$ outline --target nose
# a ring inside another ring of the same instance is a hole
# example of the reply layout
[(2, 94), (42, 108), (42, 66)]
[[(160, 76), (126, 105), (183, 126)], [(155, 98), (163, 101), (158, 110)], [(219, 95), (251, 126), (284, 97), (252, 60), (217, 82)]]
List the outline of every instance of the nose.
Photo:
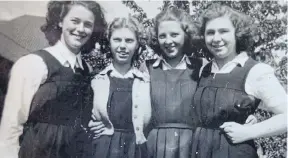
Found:
[(84, 25), (85, 24), (81, 23), (77, 26), (77, 31), (80, 32), (84, 32)]
[(213, 37), (213, 42), (220, 42), (221, 40), (221, 35), (219, 33), (215, 33)]
[(126, 48), (126, 44), (124, 40), (122, 40), (119, 45), (120, 50), (125, 50)]
[(164, 44), (169, 45), (173, 43), (173, 40), (169, 37), (167, 37), (164, 42)]

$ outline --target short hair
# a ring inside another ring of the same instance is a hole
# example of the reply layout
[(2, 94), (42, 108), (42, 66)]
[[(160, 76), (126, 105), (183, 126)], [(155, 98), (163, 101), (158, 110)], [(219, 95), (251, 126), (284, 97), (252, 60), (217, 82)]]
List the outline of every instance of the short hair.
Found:
[[(135, 65), (137, 65), (137, 63), (141, 54), (142, 53), (138, 53), (139, 51), (140, 46), (142, 49), (143, 50), (145, 43), (141, 40), (140, 40), (144, 35), (143, 28), (142, 24), (138, 21), (138, 19), (130, 15), (127, 16), (129, 17), (120, 17), (114, 18), (112, 22), (109, 24), (106, 35), (107, 35), (107, 39), (109, 42), (112, 35), (115, 30), (123, 28), (127, 28), (133, 32), (135, 33), (136, 39), (139, 45), (139, 47), (134, 54), (133, 58), (132, 59), (132, 63)], [(107, 57), (112, 58), (112, 54), (109, 49), (109, 51), (107, 51)], [(110, 46), (109, 44), (109, 48), (110, 50)]]
[(198, 39), (200, 39), (202, 44), (204, 45), (204, 52), (209, 52), (206, 47), (204, 40), (205, 36), (205, 31), (207, 22), (214, 19), (225, 16), (228, 16), (232, 23), (235, 28), (236, 46), (236, 51), (238, 54), (242, 51), (250, 51), (252, 47), (254, 42), (253, 38), (256, 32), (257, 32), (256, 25), (254, 24), (254, 20), (249, 16), (235, 10), (225, 5), (222, 5), (218, 3), (213, 3), (200, 15), (199, 20), (195, 25), (197, 26), (198, 30), (198, 36), (193, 37)]
[(154, 42), (153, 42), (151, 47), (154, 49), (157, 54), (161, 54), (162, 51), (159, 45), (158, 40), (158, 31), (160, 23), (164, 21), (175, 21), (180, 23), (181, 27), (185, 33), (185, 39), (183, 51), (189, 56), (193, 53), (197, 53), (195, 52), (193, 52), (195, 46), (192, 37), (196, 35), (197, 34), (197, 30), (194, 25), (191, 25), (195, 22), (194, 21), (190, 15), (186, 12), (183, 10), (179, 9), (175, 6), (169, 6), (158, 14), (159, 15), (156, 15), (154, 23), (155, 23), (154, 30), (154, 34), (153, 32), (154, 38)]
[(97, 42), (101, 42), (101, 38), (103, 38), (107, 25), (104, 15), (103, 10), (99, 4), (97, 2), (93, 1), (80, 1), (74, 0), (76, 1), (50, 1), (47, 6), (48, 7), (48, 11), (46, 15), (46, 23), (40, 27), (41, 31), (44, 32), (45, 36), (49, 43), (49, 45), (54, 45), (60, 38), (62, 33), (62, 29), (59, 27), (59, 23), (62, 21), (69, 11), (73, 5), (79, 5), (83, 6), (89, 10), (93, 13), (95, 19), (94, 22), (94, 27), (93, 32), (89, 40), (82, 46), (81, 51), (85, 53), (89, 53), (95, 46), (96, 41)]

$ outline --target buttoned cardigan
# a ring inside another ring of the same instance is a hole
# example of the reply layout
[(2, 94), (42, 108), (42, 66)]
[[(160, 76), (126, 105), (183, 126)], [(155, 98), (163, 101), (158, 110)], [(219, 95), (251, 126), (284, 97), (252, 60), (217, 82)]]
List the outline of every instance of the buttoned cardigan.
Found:
[[(144, 129), (148, 124), (150, 120), (151, 116), (151, 110), (150, 87), (150, 82), (147, 76), (142, 78), (138, 77), (135, 77), (133, 82), (132, 91), (132, 120), (137, 144), (141, 144), (147, 141), (144, 135)], [(99, 135), (113, 135), (114, 131), (114, 127), (109, 118), (107, 110), (108, 96), (109, 98), (110, 82), (108, 73), (101, 73), (101, 72), (95, 76), (91, 82), (91, 85), (94, 92), (93, 103), (93, 112), (92, 112), (95, 117), (97, 121), (102, 121), (105, 126), (104, 131)]]

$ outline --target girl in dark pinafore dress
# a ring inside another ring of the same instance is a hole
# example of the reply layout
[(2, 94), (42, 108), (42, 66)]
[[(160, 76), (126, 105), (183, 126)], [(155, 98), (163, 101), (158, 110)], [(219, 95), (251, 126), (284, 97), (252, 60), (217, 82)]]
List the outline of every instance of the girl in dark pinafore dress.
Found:
[(105, 28), (105, 22), (101, 8), (98, 3), (91, 1), (52, 1), (48, 3), (47, 23), (40, 28), (45, 34), (51, 46), (23, 57), (16, 62), (12, 69), (11, 76), (0, 129), (0, 149), (1, 157), (10, 158), (65, 158), (74, 157), (74, 148), (72, 141), (80, 124), (80, 118), (84, 109), (83, 98), (90, 84), (85, 79), (89, 72), (89, 68), (85, 61), (81, 59), (81, 53), (92, 50), (91, 44), (100, 37), (103, 32), (101, 28)]
[[(137, 61), (140, 46), (139, 39), (141, 36), (141, 28), (139, 22), (134, 18), (129, 16), (128, 18), (117, 18), (113, 20), (108, 29), (108, 38), (110, 42), (110, 49), (112, 53), (112, 63), (102, 71), (94, 77), (91, 83), (94, 91), (93, 108), (93, 115), (97, 121), (102, 121), (104, 127), (95, 137), (90, 144), (89, 142), (84, 146), (87, 152), (85, 152), (83, 157), (102, 158), (146, 158), (145, 144), (146, 140), (143, 131), (150, 119), (151, 111), (149, 78), (132, 65)], [(97, 93), (100, 89), (101, 93)]]
[(194, 122), (194, 117), (192, 113), (193, 108), (192, 103), (192, 98), (197, 86), (198, 71), (202, 64), (202, 60), (194, 58), (188, 57), (191, 53), (191, 41), (189, 40), (193, 34), (192, 19), (189, 19), (190, 16), (183, 11), (171, 6), (156, 16), (155, 21), (156, 22), (155, 29), (158, 40), (158, 47), (153, 49), (161, 56), (155, 60), (149, 60), (146, 65), (150, 75), (151, 85), (151, 96), (152, 110), (151, 127), (152, 129), (149, 134), (147, 145), (149, 152), (149, 157), (158, 158), (189, 158), (192, 143), (193, 131), (195, 127)]
[(206, 60), (199, 58), (188, 57), (192, 52), (193, 44), (191, 40), (195, 34), (196, 28), (193, 27), (193, 22), (185, 12), (174, 7), (170, 7), (165, 10), (156, 16), (155, 20), (156, 22), (155, 29), (158, 40), (158, 43), (154, 49), (160, 55), (159, 59), (147, 61), (147, 65), (146, 65), (150, 75), (151, 89), (151, 100), (152, 110), (151, 127), (152, 129), (149, 134), (147, 145), (149, 153), (149, 157), (158, 158), (190, 158), (191, 154), (194, 131), (196, 127), (196, 122), (195, 107), (192, 102), (193, 100), (193, 96), (197, 87), (197, 83), (199, 76), (199, 71), (202, 65)]
[[(200, 35), (205, 37), (206, 50), (210, 52), (214, 59), (204, 67), (201, 76), (197, 90), (194, 96), (193, 103), (195, 110), (193, 114), (197, 120), (197, 128), (193, 137), (192, 152), (192, 158), (258, 158), (253, 139), (261, 137), (270, 136), (286, 132), (287, 128), (287, 124), (285, 120), (287, 116), (287, 101), (285, 92), (275, 76), (272, 68), (266, 64), (258, 63), (249, 57), (246, 52), (251, 45), (253, 34), (253, 20), (241, 13), (237, 12), (226, 6), (222, 6), (218, 4), (214, 4), (205, 10), (201, 18), (201, 25), (199, 28)], [(270, 119), (249, 126), (243, 125), (249, 114), (254, 113), (261, 99), (267, 108), (276, 114)]]

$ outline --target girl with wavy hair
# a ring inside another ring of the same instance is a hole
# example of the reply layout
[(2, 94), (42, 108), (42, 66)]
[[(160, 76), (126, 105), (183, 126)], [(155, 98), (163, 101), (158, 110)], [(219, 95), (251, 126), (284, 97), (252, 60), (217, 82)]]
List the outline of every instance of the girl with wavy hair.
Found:
[(93, 48), (95, 41), (99, 40), (104, 31), (106, 24), (102, 10), (99, 4), (93, 1), (52, 1), (48, 3), (48, 12), (46, 18), (46, 24), (40, 28), (45, 34), (48, 41), (51, 46), (32, 53), (19, 59), (13, 66), (4, 108), (0, 131), (0, 152), (2, 157), (39, 158), (62, 158), (73, 157), (69, 154), (74, 150), (70, 143), (74, 138), (76, 130), (80, 125), (80, 119), (84, 105), (83, 99), (89, 83), (85, 81), (85, 77), (89, 74), (89, 67), (87, 63), (81, 59), (81, 53), (90, 52)]
[[(183, 10), (178, 9), (174, 6), (170, 6), (155, 17), (155, 34), (157, 38), (157, 44), (153, 47), (159, 58), (155, 60), (148, 60), (146, 63), (146, 67), (150, 74), (151, 90), (151, 102), (152, 108), (151, 127), (152, 129), (149, 134), (147, 144), (149, 157), (158, 158), (190, 158), (191, 154), (193, 138), (197, 124), (197, 115), (195, 115), (195, 106), (192, 102), (199, 78), (200, 68), (208, 62), (202, 58), (198, 58), (199, 54), (193, 49), (197, 46), (194, 39), (197, 34), (197, 27), (194, 26), (195, 21), (191, 19), (190, 15)], [(251, 123), (255, 120), (252, 115), (245, 121)]]
[(173, 6), (167, 8), (157, 15), (155, 19), (155, 26), (154, 30), (158, 42), (152, 47), (159, 57), (153, 60), (148, 60), (146, 63), (146, 68), (150, 74), (151, 84), (151, 103), (152, 107), (151, 130), (148, 136), (147, 146), (148, 148), (149, 157), (158, 158), (176, 158), (180, 157), (185, 158), (189, 158), (191, 147), (191, 143), (195, 127), (193, 115), (191, 113), (193, 109), (192, 98), (197, 86), (198, 72), (202, 64), (202, 60), (199, 58), (194, 58), (190, 57), (193, 53), (193, 47), (192, 38), (196, 30), (193, 25), (193, 21), (187, 13)]
[[(93, 78), (91, 84), (94, 92), (93, 103), (93, 116), (95, 120), (102, 123), (97, 127), (102, 128), (94, 133), (94, 138), (91, 143), (84, 147), (86, 151), (83, 157), (104, 158), (146, 158), (146, 153), (145, 148), (146, 138), (143, 131), (150, 121), (151, 111), (149, 77), (140, 71), (133, 65), (138, 61), (142, 46), (140, 39), (143, 30), (140, 24), (136, 18), (130, 16), (126, 18), (115, 18), (108, 27), (107, 36), (109, 43), (111, 62), (107, 67)], [(101, 88), (101, 93), (96, 92)]]
[[(287, 116), (287, 104), (286, 93), (275, 76), (272, 68), (264, 63), (258, 63), (248, 56), (249, 52), (253, 43), (253, 36), (255, 32), (254, 21), (250, 17), (227, 6), (216, 3), (207, 8), (200, 17), (200, 23), (198, 23), (198, 29), (199, 35), (205, 45), (205, 50), (209, 52), (214, 59), (202, 68), (198, 87), (195, 93), (192, 104), (195, 109), (193, 115), (197, 123), (197, 127), (193, 137), (192, 149), (192, 153), (191, 157), (200, 158), (245, 158), (258, 158), (253, 139), (280, 134), (286, 132), (287, 128), (287, 122), (285, 121)], [(269, 119), (249, 126), (245, 125), (245, 121), (249, 115), (254, 113), (261, 100), (268, 110), (272, 111), (275, 115)]]

